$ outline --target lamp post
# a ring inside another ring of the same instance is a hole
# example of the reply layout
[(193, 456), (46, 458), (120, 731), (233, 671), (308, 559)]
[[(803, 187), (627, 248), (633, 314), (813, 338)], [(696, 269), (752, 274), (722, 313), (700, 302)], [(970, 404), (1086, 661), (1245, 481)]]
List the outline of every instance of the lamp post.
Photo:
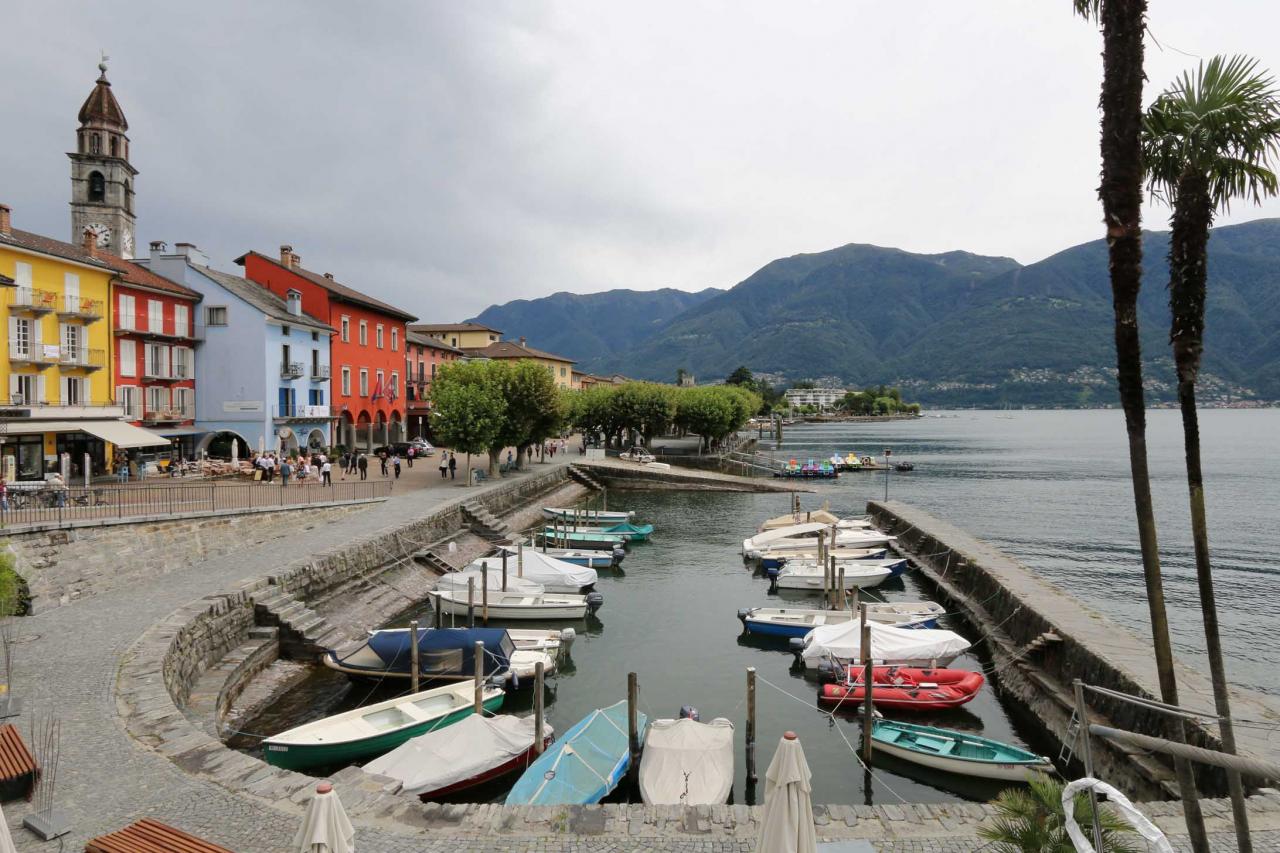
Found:
[(885, 448), (883, 452), (885, 460), (885, 501), (889, 500), (889, 484), (890, 470), (889, 459), (892, 453), (891, 448)]

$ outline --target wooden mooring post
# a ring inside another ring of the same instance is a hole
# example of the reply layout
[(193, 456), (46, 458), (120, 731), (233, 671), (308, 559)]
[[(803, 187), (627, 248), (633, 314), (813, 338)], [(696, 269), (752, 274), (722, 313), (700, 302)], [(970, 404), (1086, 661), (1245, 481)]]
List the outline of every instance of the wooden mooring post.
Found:
[[(517, 550), (517, 573), (519, 577), (523, 578), (523, 560), (524, 544), (522, 540), (518, 545)], [(545, 530), (544, 532), (544, 543), (545, 541)]]
[(474, 645), (474, 712), (478, 715), (483, 713), (484, 677), (484, 641), (476, 641)]
[(534, 746), (535, 755), (540, 755), (544, 749), (544, 739), (543, 734), (544, 724), (544, 664), (541, 660), (535, 663), (534, 700), (535, 739)]
[(482, 602), (482, 623), (486, 628), (488, 625), (488, 601), (487, 564), (482, 564), (481, 571), (482, 588), (481, 592)]
[(846, 607), (847, 601), (845, 581), (846, 580), (844, 566), (839, 567), (838, 582), (838, 597), (837, 601), (838, 605), (836, 609), (843, 611)]
[(871, 632), (867, 606), (864, 602), (860, 607), (861, 631), (860, 646), (863, 668), (864, 701), (863, 706), (863, 760), (869, 769), (872, 759), (873, 703), (872, 699), (873, 687), (873, 669), (871, 643)]
[(434, 627), (438, 629), (442, 628), (442, 603), (440, 597), (433, 598), (433, 607)]
[(475, 628), (475, 591), (474, 576), (468, 579), (468, 605), (467, 609), (468, 617), (468, 628)]
[(754, 786), (758, 781), (756, 761), (756, 667), (747, 667), (747, 692), (746, 696), (747, 712), (747, 718), (745, 732), (746, 781), (748, 786)]
[(419, 650), (419, 624), (417, 620), (411, 620), (409, 626), (411, 645), (410, 655), (411, 659), (411, 692), (416, 694), (419, 690), (420, 671)]
[(823, 597), (824, 607), (829, 606), (830, 598), (830, 581), (828, 573), (825, 548), (825, 529), (818, 531), (818, 560), (823, 569)]
[(504, 546), (502, 553), (502, 591), (506, 592), (508, 588), (508, 559), (509, 553)]
[(630, 763), (628, 773), (629, 778), (634, 782), (638, 777), (638, 767), (641, 746), (640, 742), (638, 716), (638, 678), (636, 672), (629, 672), (627, 678), (628, 735), (628, 742)]
[(839, 581), (837, 584), (837, 569), (835, 556), (829, 556), (829, 572), (832, 579), (832, 594), (828, 604), (829, 608), (834, 610), (843, 609), (841, 602), (843, 598), (844, 590), (844, 569), (840, 568), (838, 576)]

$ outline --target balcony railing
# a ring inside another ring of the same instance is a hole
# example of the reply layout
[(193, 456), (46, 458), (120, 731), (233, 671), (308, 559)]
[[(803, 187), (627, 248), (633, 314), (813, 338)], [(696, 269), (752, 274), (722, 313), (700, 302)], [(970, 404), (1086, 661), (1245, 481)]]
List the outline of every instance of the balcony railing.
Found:
[(330, 365), (326, 364), (312, 365), (311, 377), (313, 381), (326, 381), (330, 379)]
[(273, 417), (278, 420), (302, 419), (309, 420), (326, 419), (330, 417), (330, 407), (326, 405), (293, 404), (282, 406), (277, 405), (273, 409)]
[(19, 286), (13, 290), (10, 303), (11, 310), (39, 314), (48, 313), (58, 307), (58, 298), (55, 292), (35, 288)]
[(59, 362), (59, 347), (55, 345), (46, 345), (29, 343), (25, 345), (11, 340), (9, 350), (9, 357), (11, 361), (37, 365), (50, 365)]
[(189, 323), (187, 329), (174, 331), (152, 330), (146, 325), (140, 327), (135, 324), (128, 324), (117, 322), (112, 330), (115, 335), (137, 335), (145, 338), (177, 341), (204, 340), (204, 326), (193, 326)]
[(305, 371), (305, 365), (301, 362), (283, 362), (281, 366), (281, 374), (282, 378), (298, 378), (304, 375)]
[(103, 315), (104, 304), (102, 300), (92, 299), (66, 293), (63, 297), (63, 306), (58, 312), (59, 317), (66, 318), (78, 318), (91, 321), (101, 319)]
[(82, 347), (62, 347), (60, 351), (59, 362), (63, 368), (79, 368), (89, 370), (96, 370), (104, 368), (106, 364), (105, 351), (101, 349), (93, 349)]
[[(101, 418), (118, 418), (126, 415), (123, 407), (113, 401), (90, 400), (53, 402), (25, 397), (19, 393), (0, 398), (0, 416), (11, 417), (28, 417), (44, 419), (53, 419), (86, 417)], [(33, 420), (33, 428), (38, 432), (37, 422)], [(17, 414), (11, 410), (21, 410)]]
[(141, 422), (154, 424), (179, 422), (194, 419), (194, 412), (193, 407), (171, 407), (159, 409), (144, 408), (141, 418)]

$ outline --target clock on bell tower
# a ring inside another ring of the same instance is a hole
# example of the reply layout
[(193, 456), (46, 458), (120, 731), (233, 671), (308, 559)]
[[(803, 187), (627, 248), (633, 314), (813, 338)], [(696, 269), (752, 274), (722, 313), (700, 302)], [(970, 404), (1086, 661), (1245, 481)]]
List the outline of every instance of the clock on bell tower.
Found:
[(71, 242), (78, 245), (86, 228), (93, 233), (100, 248), (122, 258), (133, 258), (135, 222), (133, 181), (137, 173), (129, 161), (129, 138), (125, 135), (128, 125), (106, 77), (106, 59), (104, 55), (94, 88), (80, 109), (76, 150), (70, 153), (72, 189), (71, 210)]

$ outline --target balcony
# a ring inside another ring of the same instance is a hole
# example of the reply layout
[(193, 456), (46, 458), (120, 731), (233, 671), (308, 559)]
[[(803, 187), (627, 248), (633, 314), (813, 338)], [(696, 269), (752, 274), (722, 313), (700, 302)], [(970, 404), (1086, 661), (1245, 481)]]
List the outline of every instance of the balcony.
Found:
[(10, 309), (12, 313), (43, 315), (55, 310), (59, 302), (57, 294), (50, 291), (20, 286), (13, 289), (10, 299)]
[(330, 406), (324, 405), (291, 404), (291, 405), (273, 407), (273, 419), (278, 420), (324, 420), (330, 418)]
[(158, 381), (173, 381), (177, 379), (173, 374), (168, 365), (162, 364), (157, 364), (149, 361), (144, 364), (143, 373), (143, 378)]
[(63, 296), (61, 309), (57, 312), (59, 319), (78, 319), (88, 322), (92, 322), (103, 318), (104, 302), (98, 299), (91, 299), (69, 294)]
[(305, 373), (305, 365), (301, 362), (283, 362), (281, 366), (281, 378), (301, 378)]
[(311, 376), (311, 381), (316, 382), (328, 381), (330, 378), (330, 365), (324, 364), (320, 365), (312, 365)]
[(60, 359), (60, 348), (56, 345), (48, 345), (29, 343), (25, 344), (14, 341), (10, 341), (9, 356), (11, 362), (33, 365), (40, 367), (44, 367), (58, 363)]
[(63, 369), (81, 369), (89, 371), (100, 370), (106, 366), (105, 352), (101, 349), (92, 349), (81, 347), (65, 347), (61, 348), (58, 362)]
[(155, 409), (144, 408), (140, 421), (145, 424), (171, 424), (194, 419), (194, 409), (173, 408)]
[(175, 332), (157, 331), (146, 328), (140, 328), (130, 325), (117, 324), (113, 329), (113, 334), (117, 336), (130, 335), (136, 335), (147, 339), (171, 341), (204, 341), (204, 327), (190, 327), (190, 331)]
[(0, 417), (9, 418), (30, 418), (34, 423), (39, 420), (114, 419), (118, 419), (126, 414), (124, 407), (113, 401), (82, 401), (74, 403), (51, 403), (47, 401), (26, 399), (20, 393), (4, 398), (0, 397)]

